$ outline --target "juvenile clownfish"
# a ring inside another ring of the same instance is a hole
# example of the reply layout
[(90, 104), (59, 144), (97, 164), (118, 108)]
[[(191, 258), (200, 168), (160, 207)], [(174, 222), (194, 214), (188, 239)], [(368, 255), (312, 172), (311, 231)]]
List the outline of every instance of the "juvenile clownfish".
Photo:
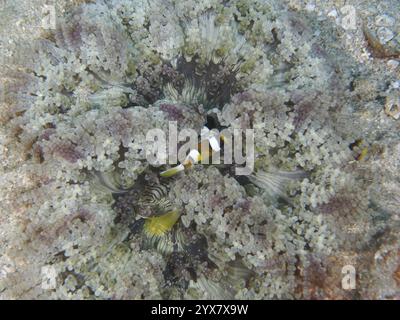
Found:
[[(217, 139), (207, 127), (204, 127), (201, 132), (201, 136), (202, 140), (198, 145), (198, 149), (192, 149), (187, 156), (183, 163), (162, 172), (160, 174), (161, 177), (170, 177), (174, 175), (191, 167), (199, 162), (203, 159), (209, 158), (214, 152), (218, 152), (221, 150), (220, 143)], [(208, 148), (203, 149), (202, 144), (207, 141), (208, 145)], [(225, 141), (223, 136), (221, 134), (220, 139), (223, 143)], [(201, 149), (201, 152), (197, 151)]]

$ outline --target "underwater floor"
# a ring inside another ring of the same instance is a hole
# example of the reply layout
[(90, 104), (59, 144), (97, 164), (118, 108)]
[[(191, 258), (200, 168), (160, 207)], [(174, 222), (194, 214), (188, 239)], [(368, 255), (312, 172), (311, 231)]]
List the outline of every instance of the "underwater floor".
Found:
[(0, 2), (0, 274), (0, 299), (395, 299), (400, 299), (400, 6), (399, 0), (314, 0), (70, 0), (6, 0)]

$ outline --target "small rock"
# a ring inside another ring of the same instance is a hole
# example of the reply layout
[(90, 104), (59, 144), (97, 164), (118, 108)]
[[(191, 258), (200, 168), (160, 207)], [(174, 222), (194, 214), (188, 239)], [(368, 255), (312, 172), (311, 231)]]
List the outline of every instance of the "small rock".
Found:
[(327, 16), (330, 17), (336, 18), (338, 15), (337, 11), (338, 10), (334, 9), (328, 13)]
[(377, 32), (377, 37), (378, 35), (379, 41), (383, 44), (385, 44), (394, 38), (394, 33), (389, 29), (385, 27), (380, 27)]
[(375, 20), (375, 24), (380, 27), (389, 27), (394, 25), (395, 23), (395, 19), (385, 14), (386, 15), (381, 15), (377, 16)]

